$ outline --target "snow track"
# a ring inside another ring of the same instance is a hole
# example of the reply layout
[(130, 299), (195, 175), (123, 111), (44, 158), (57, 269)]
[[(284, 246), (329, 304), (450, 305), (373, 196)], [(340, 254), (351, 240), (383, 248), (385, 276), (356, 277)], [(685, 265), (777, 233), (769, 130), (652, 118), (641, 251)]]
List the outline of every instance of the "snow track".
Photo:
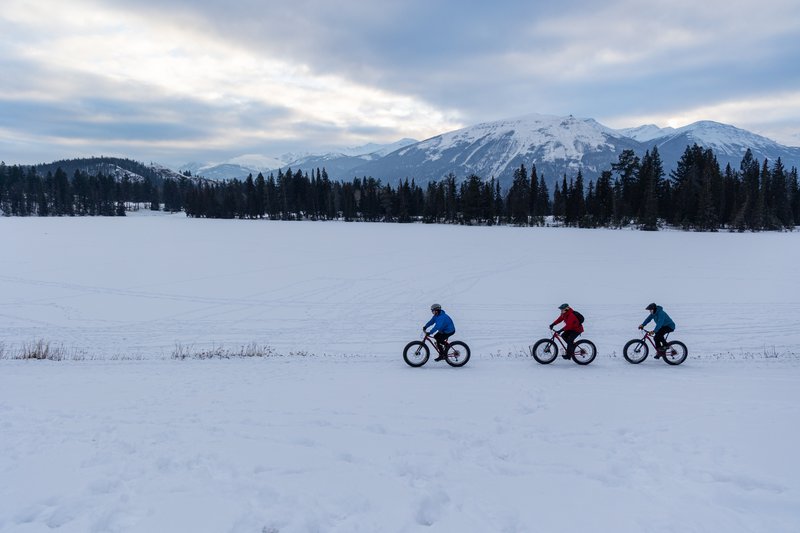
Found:
[(605, 359), (584, 368), (562, 361), (543, 367), (530, 360), (482, 359), (456, 370), (439, 363), (412, 370), (398, 358), (302, 357), (231, 361), (4, 362), (0, 367), (0, 423), (3, 453), (0, 457), (0, 531), (186, 531), (199, 532), (546, 531), (705, 531), (790, 533), (800, 526), (800, 463), (794, 460), (800, 413), (800, 364), (797, 360), (697, 361), (675, 368), (651, 361), (638, 366)]

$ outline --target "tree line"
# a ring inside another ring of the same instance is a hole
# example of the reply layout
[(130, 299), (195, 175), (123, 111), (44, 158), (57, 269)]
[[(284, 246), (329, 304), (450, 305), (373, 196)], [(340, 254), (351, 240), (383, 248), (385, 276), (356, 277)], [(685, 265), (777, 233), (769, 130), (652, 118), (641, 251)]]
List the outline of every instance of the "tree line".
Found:
[(189, 217), (291, 220), (326, 220), (484, 224), (543, 225), (547, 223), (580, 227), (617, 227), (634, 226), (653, 231), (664, 225), (702, 231), (732, 230), (753, 231), (793, 228), (800, 220), (800, 197), (797, 168), (786, 169), (780, 160), (759, 162), (748, 149), (737, 170), (728, 165), (722, 170), (711, 149), (688, 145), (675, 169), (666, 177), (657, 147), (640, 157), (628, 149), (596, 179), (586, 183), (580, 169), (574, 177), (562, 176), (551, 194), (543, 176), (539, 176), (535, 166), (515, 168), (511, 185), (504, 191), (496, 178), (484, 179), (473, 174), (460, 181), (452, 174), (423, 186), (408, 178), (394, 185), (367, 176), (343, 182), (331, 180), (323, 168), (310, 173), (289, 169), (272, 174), (220, 182), (193, 179), (188, 172), (180, 179), (149, 177), (134, 181), (75, 169), (71, 179), (60, 166), (42, 176), (32, 167), (0, 165), (0, 209), (7, 215), (30, 216), (125, 215), (126, 206), (145, 204), (151, 209), (186, 213)]

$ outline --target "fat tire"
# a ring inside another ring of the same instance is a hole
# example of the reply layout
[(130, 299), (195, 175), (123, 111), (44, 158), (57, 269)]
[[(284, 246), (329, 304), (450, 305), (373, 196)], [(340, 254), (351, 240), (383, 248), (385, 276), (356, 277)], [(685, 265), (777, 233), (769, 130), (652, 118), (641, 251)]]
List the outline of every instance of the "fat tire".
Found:
[[(649, 352), (649, 348), (643, 340), (639, 339), (632, 339), (626, 343), (623, 349), (623, 356), (630, 364), (638, 364), (644, 361), (648, 356)], [(641, 350), (643, 354), (640, 359), (635, 357), (635, 350), (638, 345), (641, 345)], [(629, 353), (634, 355), (630, 357)]]
[[(574, 344), (574, 349), (572, 359), (576, 364), (581, 365), (587, 365), (591, 363), (595, 358), (597, 354), (597, 350), (595, 344), (589, 340), (586, 339), (578, 341)], [(584, 349), (591, 350), (591, 354), (584, 359), (580, 359), (575, 356), (575, 352), (580, 348), (578, 347), (583, 347)]]
[[(555, 342), (547, 338), (543, 338), (536, 342), (531, 349), (531, 354), (538, 363), (543, 364), (551, 364), (558, 356), (558, 347)], [(537, 354), (541, 346), (543, 354), (548, 347), (549, 344), (549, 351), (552, 355), (552, 358), (540, 357)]]
[[(469, 361), (471, 354), (470, 349), (466, 343), (462, 341), (455, 341), (449, 344), (445, 360), (451, 367), (462, 367)], [(455, 360), (451, 358), (451, 350), (455, 347), (459, 347), (459, 359)]]
[(667, 364), (674, 366), (680, 365), (685, 361), (688, 356), (688, 350), (685, 344), (680, 341), (672, 341), (667, 343), (666, 348), (667, 354), (673, 347), (680, 354), (678, 358), (672, 359), (666, 354), (662, 357)]
[[(420, 341), (413, 341), (408, 343), (405, 347), (403, 351), (403, 357), (405, 361), (409, 366), (414, 367), (420, 367), (424, 365), (429, 359), (430, 353), (430, 349), (424, 342)], [(408, 355), (419, 346), (424, 351), (424, 357), (418, 362), (410, 360)]]

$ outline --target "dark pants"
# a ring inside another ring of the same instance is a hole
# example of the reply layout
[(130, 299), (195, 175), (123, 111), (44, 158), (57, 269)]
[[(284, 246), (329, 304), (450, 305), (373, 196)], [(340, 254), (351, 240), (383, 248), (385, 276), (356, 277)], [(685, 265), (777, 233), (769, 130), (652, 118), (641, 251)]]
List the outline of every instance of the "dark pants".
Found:
[(446, 343), (448, 338), (454, 334), (452, 333), (448, 333), (438, 332), (434, 335), (434, 339), (435, 339), (439, 348), (440, 353), (444, 354), (445, 352)]
[(658, 350), (665, 350), (666, 346), (666, 341), (665, 336), (670, 333), (674, 331), (674, 329), (668, 326), (664, 326), (655, 332), (654, 338), (656, 346)]
[(574, 354), (574, 343), (576, 339), (580, 334), (579, 332), (575, 331), (565, 331), (560, 334), (562, 338), (566, 343), (566, 357), (571, 358)]

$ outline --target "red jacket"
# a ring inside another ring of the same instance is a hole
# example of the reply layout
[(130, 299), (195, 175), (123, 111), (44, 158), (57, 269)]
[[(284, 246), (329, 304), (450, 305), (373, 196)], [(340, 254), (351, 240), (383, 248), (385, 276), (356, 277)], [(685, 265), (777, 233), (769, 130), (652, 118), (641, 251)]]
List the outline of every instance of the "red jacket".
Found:
[(551, 327), (563, 321), (565, 324), (564, 331), (575, 331), (579, 333), (583, 333), (584, 329), (582, 325), (576, 316), (571, 308), (567, 308), (566, 312), (560, 315), (551, 325)]

